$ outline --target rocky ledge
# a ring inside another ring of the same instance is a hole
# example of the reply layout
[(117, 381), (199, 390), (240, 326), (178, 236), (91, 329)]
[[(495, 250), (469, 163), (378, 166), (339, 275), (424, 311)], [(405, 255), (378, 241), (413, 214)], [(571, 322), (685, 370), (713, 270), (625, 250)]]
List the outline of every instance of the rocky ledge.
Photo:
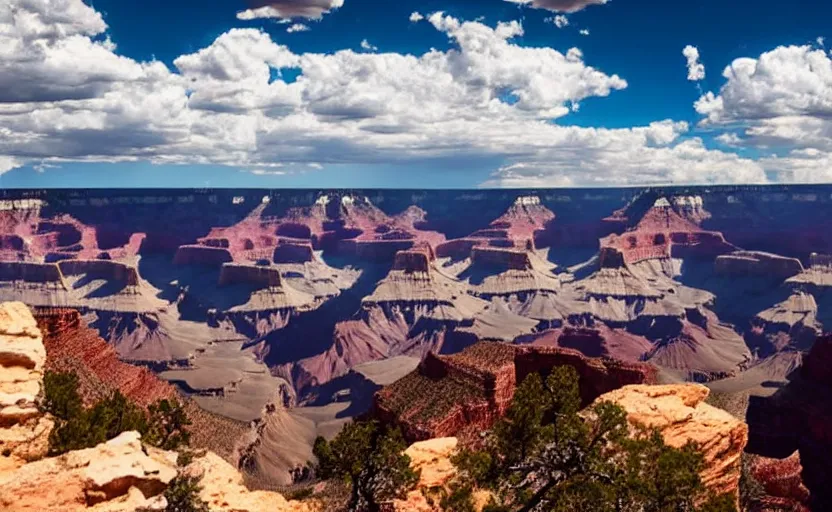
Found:
[(668, 445), (679, 448), (690, 442), (696, 443), (704, 456), (704, 467), (700, 473), (705, 487), (717, 494), (732, 493), (739, 498), (739, 486), (741, 455), (748, 441), (748, 426), (727, 412), (704, 403), (709, 393), (708, 388), (697, 384), (680, 384), (655, 386), (629, 385), (600, 396), (597, 400), (616, 403), (625, 409), (630, 424), (659, 429)]

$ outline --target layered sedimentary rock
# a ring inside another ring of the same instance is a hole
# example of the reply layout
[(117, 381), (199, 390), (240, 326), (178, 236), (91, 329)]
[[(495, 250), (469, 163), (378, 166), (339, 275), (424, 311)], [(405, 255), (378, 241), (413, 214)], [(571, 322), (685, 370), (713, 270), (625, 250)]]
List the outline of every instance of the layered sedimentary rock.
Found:
[(574, 350), (545, 347), (519, 347), (498, 343), (484, 342), (472, 346), (455, 355), (445, 356), (428, 355), (414, 372), (378, 392), (375, 397), (375, 414), (383, 421), (399, 425), (407, 439), (416, 440), (462, 435), (489, 428), (505, 411), (513, 397), (516, 385), (531, 373), (547, 374), (556, 366), (568, 365), (575, 368), (580, 378), (580, 391), (584, 403), (588, 403), (601, 394), (627, 384), (656, 382), (656, 369), (648, 365), (587, 358)]
[(668, 445), (679, 448), (690, 442), (696, 443), (704, 458), (704, 466), (700, 474), (705, 488), (718, 494), (730, 493), (739, 498), (739, 488), (741, 455), (748, 441), (748, 426), (728, 413), (704, 403), (709, 392), (706, 387), (694, 384), (653, 386), (629, 385), (602, 395), (595, 402), (608, 401), (623, 407), (631, 424), (658, 429)]
[(24, 461), (37, 459), (45, 454), (48, 446), (48, 437), (53, 424), (49, 418), (44, 417), (37, 407), (37, 399), (41, 389), (46, 354), (41, 334), (34, 319), (26, 306), (21, 303), (1, 303), (0, 308), (0, 451), (4, 452), (0, 465), (18, 465)]
[(828, 483), (828, 475), (832, 473), (832, 465), (827, 455), (832, 449), (832, 379), (830, 369), (832, 365), (832, 337), (826, 336), (818, 339), (804, 360), (803, 369), (790, 375), (789, 383), (769, 397), (752, 397), (746, 418), (751, 428), (749, 451), (771, 458), (786, 458), (797, 449), (799, 453), (803, 480), (811, 495), (809, 502), (812, 510), (825, 510), (832, 507), (832, 495)]
[(137, 432), (126, 432), (111, 440), (89, 449), (73, 451), (61, 456), (29, 463), (13, 471), (0, 472), (0, 509), (11, 512), (69, 512), (93, 509), (120, 511), (128, 511), (147, 506), (164, 504), (163, 498), (159, 497), (176, 474), (176, 453), (143, 448)]
[(173, 398), (177, 396), (174, 388), (161, 380), (148, 369), (131, 365), (120, 361), (114, 348), (99, 336), (98, 332), (88, 327), (77, 310), (67, 309), (39, 309), (34, 312), (37, 324), (44, 336), (44, 345), (48, 354), (46, 368), (55, 371), (73, 371), (84, 381), (81, 389), (96, 395), (85, 397), (89, 403), (103, 397), (112, 390), (118, 390), (127, 397), (140, 404), (147, 405), (164, 398)]
[(677, 198), (668, 199), (661, 196), (654, 204), (640, 219), (635, 227), (620, 235), (613, 234), (601, 240), (601, 266), (615, 267), (625, 264), (631, 264), (650, 259), (666, 259), (672, 257), (713, 257), (733, 251), (737, 248), (726, 241), (722, 233), (705, 231), (697, 224), (703, 220), (703, 211), (699, 209), (690, 210), (686, 205), (691, 201), (680, 202)]
[(796, 512), (808, 512), (809, 492), (803, 483), (801, 476), (802, 468), (800, 461), (799, 454), (796, 452), (786, 459), (775, 459), (756, 456), (751, 456), (750, 471), (753, 478), (762, 485), (766, 495), (758, 500), (752, 505), (751, 510), (762, 512), (772, 510), (786, 510)]
[[(487, 229), (478, 230), (463, 238), (452, 240), (440, 245), (437, 249), (437, 256), (458, 259), (467, 258), (473, 249), (486, 247), (517, 248), (524, 250), (534, 249), (536, 237), (540, 237), (549, 223), (553, 221), (555, 217), (553, 212), (541, 204), (540, 198), (536, 196), (523, 196), (517, 198), (512, 206), (501, 216), (492, 222)], [(501, 263), (511, 261), (522, 270), (526, 268), (521, 257), (510, 258), (510, 253), (503, 253), (501, 258), (499, 253), (482, 253), (483, 258), (493, 258)]]
[(736, 251), (731, 253), (718, 256), (715, 263), (715, 270), (718, 275), (735, 276), (764, 276), (777, 277), (781, 279), (786, 279), (801, 273), (804, 269), (799, 259), (783, 257), (778, 255), (756, 251)]

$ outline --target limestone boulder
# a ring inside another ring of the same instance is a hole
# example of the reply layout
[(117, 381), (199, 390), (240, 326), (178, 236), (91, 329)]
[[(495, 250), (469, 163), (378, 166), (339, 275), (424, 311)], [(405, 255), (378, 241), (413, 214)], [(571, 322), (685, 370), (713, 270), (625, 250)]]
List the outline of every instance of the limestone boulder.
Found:
[[(410, 492), (404, 500), (395, 500), (394, 505), (394, 510), (402, 512), (429, 512), (441, 510), (438, 502), (441, 496), (438, 491), (442, 489), (446, 489), (456, 474), (456, 469), (451, 460), (452, 456), (457, 452), (458, 438), (449, 437), (426, 440), (412, 444), (404, 453), (411, 458), (411, 467), (420, 472), (420, 479), (415, 489)], [(488, 502), (489, 494), (484, 491), (476, 491), (474, 497), (475, 509), (480, 510)]]
[(95, 510), (127, 511), (146, 506), (163, 506), (161, 495), (169, 483), (176, 475), (176, 453), (155, 450), (143, 450), (138, 432), (126, 432), (115, 438), (92, 448), (70, 452), (63, 455), (30, 463), (11, 471), (0, 472), (0, 509), (7, 512), (71, 512), (90, 509)]
[(266, 491), (251, 491), (245, 487), (242, 477), (238, 470), (213, 452), (209, 452), (196, 460), (186, 469), (189, 473), (202, 477), (200, 484), (202, 488), (200, 496), (208, 505), (211, 512), (313, 512), (319, 510), (314, 503), (305, 503), (287, 500), (278, 493)]
[(41, 389), (46, 354), (40, 330), (27, 306), (19, 302), (0, 303), (0, 454), (0, 467), (16, 467), (25, 462), (43, 457), (48, 449), (48, 437), (53, 425), (52, 421), (41, 414), (35, 402)]
[(718, 494), (731, 493), (738, 497), (741, 468), (741, 456), (748, 441), (748, 426), (727, 412), (704, 403), (709, 393), (708, 387), (697, 384), (675, 384), (671, 385), (628, 385), (600, 396), (596, 401), (609, 401), (619, 405), (625, 409), (630, 423), (658, 429), (662, 434), (666, 443), (674, 447), (681, 447), (690, 441), (697, 444), (704, 456), (705, 465), (701, 475), (705, 487)]

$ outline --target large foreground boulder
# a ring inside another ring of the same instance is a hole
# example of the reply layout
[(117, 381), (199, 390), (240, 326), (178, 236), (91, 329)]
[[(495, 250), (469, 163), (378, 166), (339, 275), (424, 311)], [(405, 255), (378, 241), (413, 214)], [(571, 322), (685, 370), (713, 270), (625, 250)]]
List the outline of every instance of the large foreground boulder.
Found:
[(0, 509), (6, 512), (70, 512), (90, 509), (97, 510), (127, 511), (142, 507), (163, 505), (163, 499), (160, 495), (176, 475), (176, 454), (153, 449), (143, 450), (138, 432), (126, 432), (115, 438), (92, 448), (69, 452), (63, 455), (30, 463), (12, 471), (0, 472)]
[(638, 385), (629, 385), (600, 396), (596, 401), (608, 401), (618, 404), (626, 410), (630, 424), (659, 429), (667, 445), (679, 448), (691, 441), (697, 444), (704, 457), (705, 465), (701, 475), (705, 487), (717, 494), (731, 493), (739, 498), (739, 482), (741, 470), (741, 456), (748, 441), (748, 426), (727, 412), (704, 403), (709, 393), (708, 388), (697, 384), (679, 384), (654, 386)]
[(318, 510), (314, 504), (286, 500), (283, 496), (275, 492), (263, 491), (251, 491), (245, 487), (241, 474), (231, 465), (213, 452), (207, 452), (204, 456), (197, 459), (189, 466), (188, 471), (200, 476), (202, 489), (200, 496), (208, 505), (211, 512), (312, 512)]

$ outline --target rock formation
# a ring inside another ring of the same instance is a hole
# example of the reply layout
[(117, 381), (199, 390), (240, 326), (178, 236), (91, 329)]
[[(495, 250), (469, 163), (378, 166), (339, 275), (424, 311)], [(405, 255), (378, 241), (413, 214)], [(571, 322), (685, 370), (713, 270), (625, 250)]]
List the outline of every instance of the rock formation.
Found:
[(828, 475), (832, 473), (832, 466), (826, 454), (832, 450), (832, 380), (830, 369), (832, 365), (832, 337), (824, 336), (817, 340), (808, 355), (804, 357), (802, 370), (790, 375), (790, 381), (769, 397), (753, 397), (748, 406), (747, 420), (750, 426), (750, 436), (749, 451), (771, 458), (787, 458), (797, 449), (799, 453), (803, 480), (811, 495), (810, 504), (813, 510), (825, 510), (832, 507), (832, 494), (828, 485)]
[(23, 303), (1, 303), (0, 308), (0, 452), (0, 467), (19, 465), (24, 462), (42, 457), (48, 449), (48, 437), (53, 425), (52, 420), (43, 416), (38, 409), (36, 401), (41, 389), (46, 354), (40, 331), (28, 308)]
[(706, 488), (718, 494), (731, 493), (739, 498), (740, 458), (748, 440), (748, 426), (726, 412), (704, 403), (709, 392), (706, 387), (694, 384), (653, 386), (629, 385), (602, 395), (595, 400), (612, 402), (626, 409), (629, 423), (658, 429), (668, 445), (679, 448), (690, 442), (696, 443), (704, 456), (704, 467), (701, 473), (702, 481)]
[(205, 501), (212, 512), (312, 512), (320, 509), (313, 504), (308, 504), (296, 501), (288, 501), (279, 493), (264, 491), (250, 491), (243, 484), (242, 476), (235, 468), (212, 452), (209, 452), (194, 461), (187, 471), (196, 476), (201, 476), (200, 484), (203, 488), (199, 496)]
[(416, 441), (440, 437), (467, 435), (489, 428), (505, 411), (513, 398), (516, 385), (531, 373), (549, 374), (555, 366), (569, 365), (575, 368), (580, 378), (580, 392), (585, 405), (601, 394), (628, 384), (655, 383), (657, 371), (649, 365), (588, 358), (573, 350), (548, 347), (519, 347), (502, 343), (484, 342), (469, 347), (458, 354), (447, 356), (428, 355), (414, 372), (376, 393), (374, 414), (382, 421), (399, 425), (407, 439)]
[[(439, 490), (448, 491), (448, 486), (457, 473), (456, 468), (450, 460), (457, 450), (458, 441), (455, 437), (432, 439), (414, 443), (405, 450), (405, 454), (411, 459), (411, 467), (420, 472), (420, 477), (415, 489), (409, 492), (406, 499), (393, 501), (393, 510), (400, 512), (433, 512), (439, 510), (436, 502), (440, 499)], [(476, 490), (473, 495), (474, 509), (479, 511), (487, 504), (489, 497), (488, 491)], [(433, 505), (429, 501), (428, 497), (433, 499)]]
[(1, 509), (11, 512), (69, 512), (93, 509), (99, 504), (101, 509), (127, 511), (161, 502), (150, 500), (159, 496), (176, 475), (176, 454), (150, 449), (143, 449), (138, 432), (126, 432), (109, 441), (89, 449), (73, 451), (60, 456), (29, 463), (12, 472), (0, 472), (0, 488), (4, 489), (0, 497)]

